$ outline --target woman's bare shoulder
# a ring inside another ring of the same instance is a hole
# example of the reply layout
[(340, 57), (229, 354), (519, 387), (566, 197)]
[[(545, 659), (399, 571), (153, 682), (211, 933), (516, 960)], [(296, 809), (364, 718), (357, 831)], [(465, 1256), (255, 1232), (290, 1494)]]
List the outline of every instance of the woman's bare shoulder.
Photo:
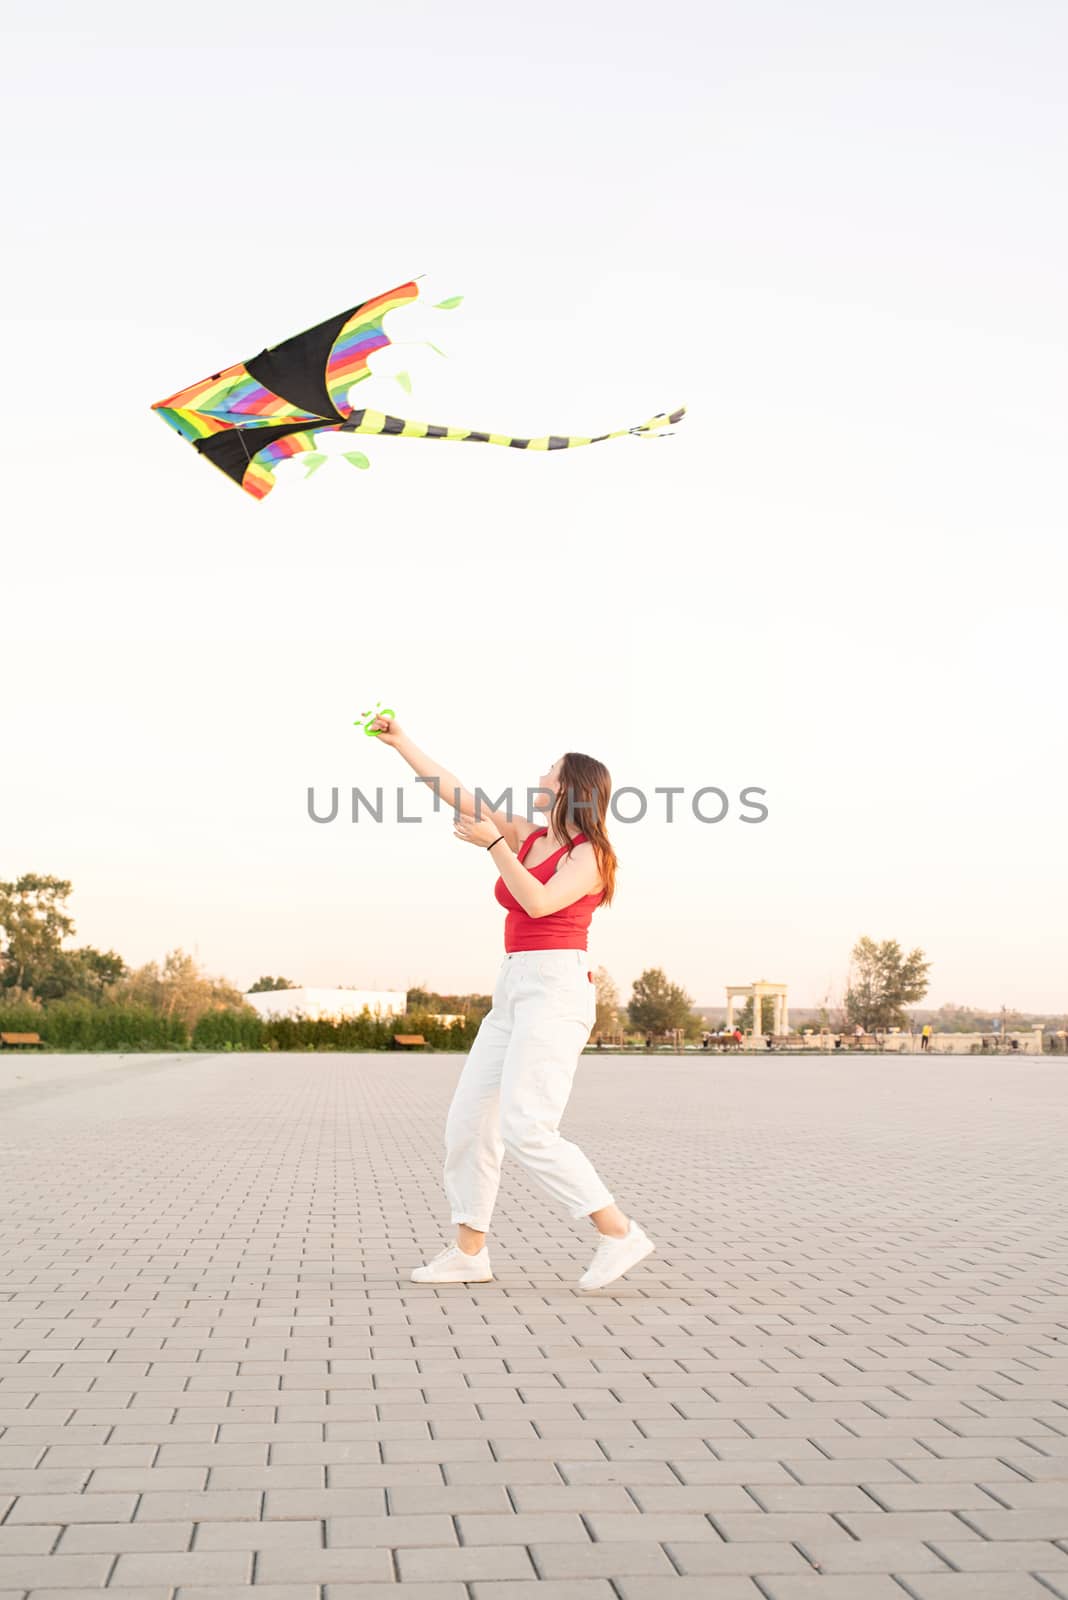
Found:
[(589, 884), (589, 892), (598, 892), (604, 888), (599, 875), (599, 868), (592, 842), (587, 839), (583, 839), (572, 847), (570, 852), (564, 852), (556, 869), (557, 873), (567, 872), (580, 874)]
[(517, 845), (523, 842), (531, 833), (541, 832), (545, 825), (527, 818), (517, 816), (513, 820), (512, 825), (514, 829)]

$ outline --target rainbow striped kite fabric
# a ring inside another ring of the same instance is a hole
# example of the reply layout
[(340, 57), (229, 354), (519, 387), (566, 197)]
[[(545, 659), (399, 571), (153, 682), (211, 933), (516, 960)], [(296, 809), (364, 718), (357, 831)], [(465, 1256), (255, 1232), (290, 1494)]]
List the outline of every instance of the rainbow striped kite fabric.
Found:
[[(392, 343), (383, 326), (388, 313), (412, 303), (418, 296), (418, 284), (412, 281), (364, 302), (249, 359), (210, 376), (155, 404), (152, 409), (204, 456), (256, 499), (263, 499), (274, 486), (274, 468), (279, 461), (305, 453), (310, 474), (325, 458), (317, 453), (317, 436), (333, 432), (490, 443), (527, 451), (549, 451), (595, 443), (625, 435), (654, 436), (683, 417), (685, 408), (657, 415), (638, 425), (592, 436), (556, 435), (528, 438), (401, 419), (373, 409), (355, 409), (350, 398), (354, 387), (371, 375), (369, 357)], [(360, 451), (346, 454), (358, 468), (370, 464)], [(460, 302), (458, 297), (438, 304), (448, 310)]]

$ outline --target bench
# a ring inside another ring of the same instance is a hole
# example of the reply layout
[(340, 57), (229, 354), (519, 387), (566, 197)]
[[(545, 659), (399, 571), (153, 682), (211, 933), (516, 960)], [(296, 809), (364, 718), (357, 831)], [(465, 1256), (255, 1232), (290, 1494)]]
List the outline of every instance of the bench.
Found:
[(393, 1043), (395, 1047), (402, 1048), (420, 1047), (425, 1046), (426, 1042), (424, 1036), (420, 1035), (407, 1035), (399, 1034), (393, 1036)]
[(28, 1033), (4, 1032), (0, 1035), (0, 1048), (5, 1048), (25, 1046), (43, 1046), (44, 1042), (38, 1033)]

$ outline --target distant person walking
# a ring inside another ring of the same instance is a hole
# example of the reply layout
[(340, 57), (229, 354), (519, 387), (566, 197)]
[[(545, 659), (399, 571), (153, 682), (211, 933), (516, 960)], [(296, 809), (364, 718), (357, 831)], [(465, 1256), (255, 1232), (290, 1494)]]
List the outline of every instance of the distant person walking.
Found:
[[(594, 909), (612, 900), (617, 859), (604, 827), (612, 791), (609, 771), (591, 756), (567, 752), (540, 778), (533, 810), (549, 814), (546, 826), (478, 804), (455, 776), (415, 746), (393, 718), (378, 716), (369, 724), (455, 809), (454, 837), (485, 849), (499, 873), (494, 895), (505, 911), (505, 952), (494, 987), (492, 1007), (483, 1019), (455, 1089), (446, 1120), (444, 1182), (457, 1240), (411, 1274), (413, 1281), (430, 1284), (489, 1281), (493, 1276), (486, 1242), (505, 1153), (510, 1153), (573, 1218), (589, 1217), (602, 1237), (593, 1258), (578, 1282), (583, 1289), (599, 1289), (616, 1280), (654, 1250), (654, 1242), (635, 1221), (625, 1215), (585, 1154), (560, 1134), (559, 1123), (570, 1095), (579, 1057), (596, 1019), (596, 990), (587, 954), (587, 933)], [(583, 819), (585, 831), (571, 832), (576, 814)]]
[(929, 1051), (932, 1032), (932, 1027), (929, 1022), (923, 1026), (921, 1033), (921, 1052), (925, 1052)]

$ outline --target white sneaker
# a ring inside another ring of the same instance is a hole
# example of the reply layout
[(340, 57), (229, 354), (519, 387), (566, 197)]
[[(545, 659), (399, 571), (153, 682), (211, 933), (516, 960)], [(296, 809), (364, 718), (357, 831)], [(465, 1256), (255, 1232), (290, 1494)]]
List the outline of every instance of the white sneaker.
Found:
[(627, 1234), (621, 1237), (602, 1236), (591, 1264), (578, 1281), (582, 1289), (600, 1289), (621, 1276), (643, 1259), (655, 1249), (654, 1241), (632, 1219)]
[(493, 1277), (488, 1250), (485, 1245), (475, 1254), (464, 1253), (455, 1243), (446, 1247), (428, 1263), (411, 1270), (411, 1280), (420, 1283), (453, 1283), (490, 1281)]

